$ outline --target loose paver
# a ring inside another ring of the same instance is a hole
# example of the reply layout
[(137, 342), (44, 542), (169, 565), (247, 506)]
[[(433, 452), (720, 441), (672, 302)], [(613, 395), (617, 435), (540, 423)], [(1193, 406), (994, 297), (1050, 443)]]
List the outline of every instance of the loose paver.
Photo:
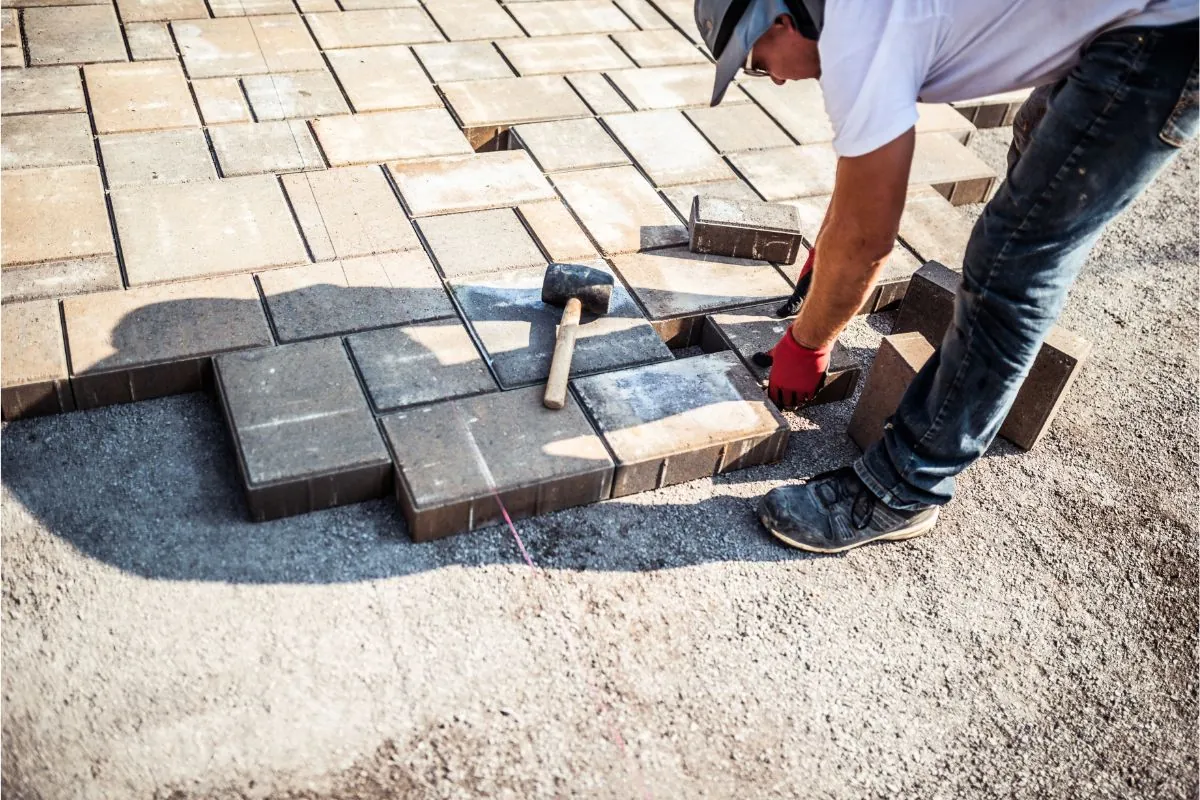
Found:
[(114, 253), (114, 245), (98, 169), (94, 166), (67, 166), (43, 169), (7, 170), (1, 173), (3, 203), (0, 207), (2, 262), (4, 267), (41, 262), (66, 260)]
[(973, 227), (941, 194), (927, 186), (910, 187), (899, 229), (900, 239), (923, 261), (936, 261), (961, 269), (965, 252)]
[(907, 292), (892, 329), (893, 333), (919, 332), (932, 343), (939, 344), (953, 319), (954, 298), (962, 278), (961, 270), (952, 269), (936, 261), (929, 261), (919, 268), (913, 275)]
[(681, 112), (673, 110), (661, 110), (609, 116), (603, 119), (606, 125), (656, 186), (717, 181), (731, 179), (735, 177), (728, 165)]
[(419, 249), (421, 245), (382, 170), (376, 166), (361, 166), (283, 176), (282, 182), (313, 256), (318, 261), (396, 251)]
[(778, 460), (785, 452), (790, 430), (786, 421), (768, 401), (757, 382), (734, 353), (721, 352), (578, 379), (573, 382), (580, 401), (618, 462), (613, 482), (613, 498)]
[(633, 109), (630, 105), (616, 90), (604, 75), (593, 73), (577, 73), (568, 75), (566, 79), (591, 109), (594, 114), (607, 114), (622, 113)]
[(910, 184), (930, 184), (956, 205), (980, 202), (986, 199), (996, 181), (995, 171), (948, 133), (930, 133), (916, 136), (912, 166), (910, 172)]
[(690, 220), (691, 210), (695, 197), (701, 195), (712, 198), (717, 198), (734, 202), (762, 202), (758, 194), (740, 179), (735, 179), (708, 183), (684, 184), (662, 188), (661, 192), (678, 215), (686, 221)]
[(598, 258), (599, 253), (564, 204), (557, 200), (522, 204), (517, 209), (541, 246), (550, 259), (557, 262), (588, 261)]
[(3, 136), (0, 140), (0, 163), (4, 169), (65, 166), (96, 163), (95, 149), (88, 115), (81, 113), (35, 114), (12, 116), (3, 122)]
[[(470, 326), (481, 344), (503, 389), (544, 382), (548, 374), (562, 308), (541, 302), (541, 293), (545, 269), (537, 267), (451, 281), (452, 290)], [(609, 313), (602, 316), (584, 315), (578, 330), (578, 338), (571, 367), (571, 375), (580, 376), (626, 366), (671, 359), (670, 352), (641, 313), (627, 291), (618, 282), (614, 288)], [(592, 262), (591, 266), (608, 271), (603, 262)]]
[(3, 97), (2, 111), (4, 115), (37, 112), (66, 111), (83, 111), (86, 107), (79, 68), (72, 66), (56, 66), (51, 67), (20, 69), (6, 69), (0, 72), (0, 93)]
[(662, 29), (634, 31), (613, 34), (612, 38), (639, 67), (652, 67), (689, 64), (709, 64), (708, 58), (695, 46), (671, 27)]
[(101, 134), (199, 126), (200, 122), (184, 75), (178, 61), (149, 61), (123, 64), (91, 64), (83, 67), (96, 131)]
[(394, 163), (387, 165), (412, 216), (419, 216), (511, 206), (556, 198), (553, 191), (542, 174), (524, 151), (497, 151), (469, 155), (451, 156), (423, 161)]
[(571, 34), (602, 33), (636, 30), (636, 26), (618, 7), (608, 0), (555, 0), (551, 2), (525, 2), (509, 5), (509, 10), (528, 34), (535, 37)]
[(687, 109), (684, 114), (693, 122), (720, 153), (730, 153), (786, 147), (792, 144), (792, 140), (761, 108), (752, 104)]
[(161, 286), (83, 295), (64, 299), (63, 306), (75, 398), (81, 409), (200, 390), (207, 382), (212, 354), (272, 345), (271, 334), (252, 276), (240, 275)]
[(513, 209), (505, 208), (420, 218), (418, 224), (443, 275), (450, 279), (476, 274), (547, 265), (545, 257)]
[(431, 263), (421, 250), (313, 264), (261, 273), (258, 277), (279, 339), (284, 342), (315, 338), (381, 327), (454, 316), (454, 309)]
[(624, 166), (555, 174), (552, 179), (563, 197), (606, 256), (687, 242), (687, 230), (641, 174), (631, 166)]
[(507, 518), (518, 519), (606, 499), (610, 494), (614, 464), (604, 445), (571, 395), (562, 410), (547, 410), (542, 404), (542, 387), (456, 399), (382, 416), (381, 425), (396, 464), (395, 493), (412, 539), (421, 542), (476, 529)]
[(207, 125), (253, 121), (242, 89), (237, 79), (231, 78), (194, 79), (191, 84), (203, 121)]
[(391, 160), (418, 159), (441, 155), (463, 154), (472, 152), (470, 145), (445, 108), (431, 108), (343, 115), (313, 120), (312, 127), (331, 166), (384, 163)]
[(586, 72), (625, 68), (633, 65), (627, 56), (606, 36), (594, 34), (586, 34), (519, 39), (497, 42), (498, 47), (520, 75), (563, 75), (570, 72)]
[(174, 42), (165, 23), (161, 22), (146, 22), (142, 23), (128, 23), (124, 26), (126, 38), (132, 59), (136, 61), (159, 60), (175, 58), (176, 54)]
[(283, 73), (249, 76), (241, 80), (257, 121), (265, 121), (323, 116), (349, 113), (349, 109), (337, 83), (328, 71), (317, 71), (294, 73)]
[(128, 57), (115, 9), (110, 5), (72, 7), (60, 6), (24, 9), (23, 24), (30, 64), (36, 66), (59, 64), (126, 61)]
[(776, 149), (732, 154), (729, 158), (731, 164), (761, 196), (771, 202), (816, 195), (826, 195), (832, 192), (838, 159), (831, 144), (810, 144)]
[(448, 83), (439, 85), (449, 105), (464, 129), (505, 127), (519, 123), (590, 116), (590, 110), (561, 76), (531, 76)]
[(347, 337), (347, 342), (374, 408), (381, 413), (416, 405), (496, 391), (498, 387), (463, 323), (457, 317), (358, 333)]
[(920, 333), (912, 332), (892, 335), (883, 337), (862, 392), (848, 424), (847, 433), (861, 449), (865, 450), (881, 438), (887, 418), (895, 412), (904, 393), (918, 372), (933, 354), (934, 348)]
[(698, 194), (694, 200), (689, 219), (690, 240), (689, 244), (691, 252), (793, 264), (803, 246), (798, 214), (794, 207), (757, 201), (735, 201)]
[(423, 5), (448, 39), (454, 41), (491, 40), (524, 36), (523, 32), (513, 19), (496, 0), (428, 0)]
[(327, 51), (326, 55), (356, 112), (421, 108), (440, 108), (442, 103), (408, 46), (389, 46)]
[(442, 41), (444, 38), (426, 12), (420, 8), (400, 8), (320, 13), (305, 15), (321, 48), (327, 50), (331, 49)]
[[(709, 106), (711, 100), (713, 79), (713, 66), (706, 64), (645, 68), (635, 68), (610, 71), (605, 74), (637, 110), (651, 110)], [(749, 98), (734, 85), (729, 88), (722, 103), (730, 105), (749, 102)]]
[(511, 131), (512, 142), (527, 151), (540, 168), (546, 173), (629, 164), (629, 158), (597, 120), (588, 117), (579, 119), (553, 121), (515, 126)]
[[(261, 17), (243, 17), (171, 22), (189, 77), (194, 78), (218, 77), (325, 69), (325, 64), (303, 21), (296, 15), (277, 15)], [(309, 15), (309, 19), (323, 15)]]
[(58, 301), (47, 299), (5, 305), (0, 320), (2, 346), (0, 346), (0, 406), (4, 421), (73, 410), (75, 405), (70, 385)]
[(129, 285), (137, 285), (181, 280), (225, 273), (243, 272), (308, 261), (306, 252), (279, 184), (274, 177), (263, 175), (184, 184), (139, 186), (112, 190), (111, 199)]
[(106, 135), (98, 138), (103, 156), (105, 176), (109, 187), (116, 188), (140, 184), (177, 183), (216, 179), (217, 175), (204, 133), (198, 129), (179, 129), (167, 131)]
[(392, 473), (390, 458), (341, 340), (334, 338), (219, 356), (214, 361), (218, 393), (233, 439), (251, 517), (256, 520), (270, 519), (385, 496)]
[(222, 173), (225, 177), (271, 173), (323, 169), (325, 164), (306, 123), (301, 120), (281, 120), (269, 122), (232, 124), (213, 127), (209, 132)]
[(206, 19), (210, 16), (203, 0), (116, 0), (122, 21), (127, 25), (131, 23), (193, 19)]
[(513, 71), (491, 42), (447, 42), (445, 43), (423, 44), (414, 46), (413, 51), (433, 80), (438, 83), (456, 81), (508, 77), (513, 77)]

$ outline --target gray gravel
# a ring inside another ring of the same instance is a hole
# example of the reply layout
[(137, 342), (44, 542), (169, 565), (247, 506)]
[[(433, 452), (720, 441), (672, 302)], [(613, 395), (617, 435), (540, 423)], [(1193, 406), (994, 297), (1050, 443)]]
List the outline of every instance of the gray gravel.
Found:
[[(1095, 353), (1048, 436), (1028, 455), (1000, 443), (960, 481), (960, 493), (931, 537), (818, 559), (785, 550), (762, 533), (752, 513), (754, 499), (780, 483), (847, 462), (857, 452), (843, 432), (852, 404), (823, 407), (792, 421), (796, 432), (783, 463), (517, 524), (539, 572), (525, 566), (508, 530), (497, 528), (432, 544), (412, 545), (390, 500), (258, 525), (247, 523), (224, 427), (212, 400), (196, 395), (7, 425), (3, 437), (3, 791), (13, 798), (751, 797), (882, 798), (1197, 797), (1197, 151), (1194, 147), (1106, 235), (1071, 296), (1062, 322), (1097, 343)], [(881, 315), (855, 322), (846, 342), (867, 363), (891, 319)], [(981, 132), (973, 147), (1002, 168), (1005, 133)]]

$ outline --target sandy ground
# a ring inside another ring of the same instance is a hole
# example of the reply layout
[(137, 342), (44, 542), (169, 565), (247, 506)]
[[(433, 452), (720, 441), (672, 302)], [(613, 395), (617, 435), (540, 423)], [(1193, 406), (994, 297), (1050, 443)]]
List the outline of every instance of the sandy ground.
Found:
[[(779, 464), (519, 523), (520, 535), (542, 570), (529, 570), (503, 527), (419, 547), (408, 542), (392, 502), (377, 502), (266, 524), (248, 524), (219, 411), (208, 397), (194, 395), (8, 425), (3, 434), (3, 791), (11, 798), (744, 797), (1195, 797), (1197, 793), (1197, 150), (1193, 147), (1106, 235), (1072, 294), (1062, 322), (1097, 343), (1094, 355), (1048, 436), (1028, 455), (1000, 443), (966, 475), (934, 534), (909, 543), (869, 546), (840, 557), (805, 557), (765, 537), (752, 514), (755, 498), (782, 482), (846, 463), (858, 452), (843, 432), (853, 404), (823, 407), (797, 419), (787, 458)], [(845, 340), (866, 363), (892, 319), (880, 314), (854, 323)], [(973, 147), (1002, 168), (1005, 132), (979, 134)]]

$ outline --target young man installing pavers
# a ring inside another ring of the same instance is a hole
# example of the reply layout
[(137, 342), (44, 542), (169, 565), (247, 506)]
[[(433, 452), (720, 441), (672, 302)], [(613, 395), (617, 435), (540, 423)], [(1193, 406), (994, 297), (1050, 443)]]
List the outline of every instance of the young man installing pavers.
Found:
[(953, 321), (939, 348), (915, 378), (878, 442), (852, 465), (811, 477), (804, 484), (773, 489), (760, 503), (760, 520), (776, 537), (794, 547), (817, 552), (838, 552), (876, 540), (902, 540), (929, 531), (954, 492), (954, 477), (981, 456), (994, 438), (1045, 337), (1061, 310), (1068, 289), (1105, 225), (1138, 196), (1197, 130), (1197, 4), (1193, 0), (695, 0), (695, 20), (717, 62), (713, 106), (740, 69), (777, 82), (819, 77), (839, 159), (833, 196), (815, 245), (811, 285), (796, 321), (775, 346), (768, 393), (780, 407), (794, 408), (812, 397), (827, 367), (832, 343), (867, 297), (897, 235), (914, 147), (917, 101), (949, 102), (1038, 85), (1016, 119), (1006, 180), (976, 223), (965, 254)]

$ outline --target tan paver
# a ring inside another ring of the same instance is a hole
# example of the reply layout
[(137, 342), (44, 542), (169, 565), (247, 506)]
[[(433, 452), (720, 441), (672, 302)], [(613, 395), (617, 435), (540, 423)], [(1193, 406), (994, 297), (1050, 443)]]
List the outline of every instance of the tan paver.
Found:
[(532, 36), (546, 36), (570, 34), (599, 33), (633, 30), (637, 27), (610, 0), (555, 0), (551, 2), (516, 3), (508, 8), (525, 30)]
[(323, 9), (302, 9), (306, 14), (313, 10), (343, 10), (348, 11), (399, 8), (419, 7), (421, 3), (416, 0), (342, 0), (340, 9), (336, 7)]
[(0, 209), (2, 228), (0, 246), (3, 266), (72, 259), (115, 252), (99, 171), (96, 166), (69, 166), (44, 169), (8, 170), (1, 173), (3, 203)]
[(199, 126), (200, 122), (180, 65), (175, 61), (154, 61), (123, 64), (94, 64), (84, 68), (95, 126), (98, 133), (129, 132), (195, 126)]
[(632, 66), (632, 62), (609, 37), (596, 34), (585, 34), (508, 40), (496, 44), (520, 75), (563, 75), (568, 73), (612, 70)]
[(11, 8), (0, 9), (0, 66), (7, 67), (23, 67), (25, 63), (18, 11)]
[(542, 170), (547, 173), (628, 164), (630, 160), (601, 124), (593, 118), (585, 118), (518, 125), (511, 129), (511, 134), (514, 142), (527, 151)]
[[(617, 70), (606, 73), (623, 95), (639, 110), (650, 110), (693, 107), (708, 107), (711, 101), (714, 66), (703, 64)], [(721, 104), (729, 105), (749, 102), (749, 98), (735, 86), (731, 86)]]
[(125, 23), (163, 21), (193, 19), (207, 19), (209, 15), (203, 0), (116, 0), (121, 15), (121, 19)]
[(421, 248), (420, 242), (381, 168), (376, 166), (337, 168), (321, 172), (283, 176), (283, 184), (314, 258), (318, 261)]
[(572, 210), (606, 255), (683, 243), (689, 239), (686, 228), (641, 174), (631, 166), (555, 174), (552, 180)]
[(50, 167), (97, 163), (90, 124), (86, 113), (36, 114), (14, 116), (3, 122), (3, 135), (0, 139), (0, 161), (4, 169)]
[(964, 145), (977, 128), (970, 121), (949, 104), (937, 104), (917, 103), (918, 119), (914, 130), (919, 134), (943, 132), (951, 135)]
[(692, 0), (655, 0), (654, 4), (657, 10), (667, 17), (678, 30), (682, 31), (684, 35), (695, 43), (701, 44), (702, 40), (696, 27), (693, 8)]
[(919, 256), (921, 261), (935, 260), (953, 269), (961, 269), (966, 247), (973, 229), (973, 225), (940, 194), (927, 186), (910, 187), (899, 229), (900, 238)]
[(388, 164), (407, 207), (414, 216), (420, 216), (518, 205), (522, 203), (553, 199), (554, 193), (544, 177), (524, 151), (498, 151), (415, 162)]
[(147, 61), (171, 59), (176, 57), (175, 47), (166, 24), (162, 22), (147, 22), (143, 23), (129, 23), (125, 25), (125, 33), (132, 59), (136, 61)]
[(705, 55), (687, 39), (672, 28), (666, 29), (633, 31), (613, 34), (613, 39), (639, 67), (651, 67), (690, 64), (706, 64), (710, 63)]
[(700, 130), (720, 153), (729, 153), (785, 147), (793, 143), (789, 136), (760, 108), (753, 104), (728, 106), (722, 105), (716, 107), (688, 109), (684, 113)]
[(833, 141), (833, 129), (824, 108), (824, 101), (819, 82), (814, 79), (789, 82), (783, 86), (777, 86), (768, 79), (751, 79), (744, 80), (740, 85), (764, 110), (800, 144), (806, 144)]
[(327, 51), (326, 55), (356, 112), (400, 109), (441, 107), (441, 101), (409, 48), (405, 46), (389, 46)]
[(630, 105), (613, 86), (604, 75), (595, 73), (579, 73), (565, 76), (568, 82), (584, 100), (591, 109), (593, 113), (599, 115), (621, 113), (633, 110)]
[(74, 402), (69, 383), (69, 377), (58, 300), (40, 300), (32, 302), (5, 305), (0, 320), (2, 343), (0, 347), (0, 405), (5, 420), (73, 410)]
[(5, 115), (22, 113), (60, 111), (85, 111), (85, 103), (80, 72), (77, 67), (63, 66), (41, 68), (11, 69), (0, 71), (0, 96), (4, 97), (0, 109)]
[(929, 133), (916, 136), (910, 179), (910, 184), (947, 184), (955, 182), (995, 178), (995, 172), (973, 152), (946, 133)]
[(295, 7), (290, 0), (208, 0), (214, 17), (241, 17), (258, 15), (295, 14)]
[(128, 57), (117, 16), (113, 7), (106, 5), (95, 6), (30, 8), (24, 11), (24, 29), (29, 49), (30, 65), (77, 64), (99, 62), (126, 61)]
[(443, 37), (427, 14), (421, 8), (403, 8), (310, 14), (306, 16), (316, 38), (322, 49), (330, 49), (442, 41)]
[(418, 225), (443, 275), (448, 279), (472, 275), (547, 265), (546, 259), (520, 219), (512, 209), (504, 208), (428, 217), (419, 220)]
[(262, 17), (230, 18), (177, 22), (171, 23), (190, 78), (218, 77), (324, 69), (325, 65), (301, 18), (297, 16), (278, 15)]
[(279, 121), (223, 125), (210, 129), (211, 140), (224, 176), (231, 176), (324, 169), (325, 164), (306, 123), (301, 120)]
[(734, 174), (720, 156), (680, 111), (664, 110), (610, 116), (605, 118), (605, 123), (656, 186), (704, 182), (732, 179)]
[(693, 198), (699, 195), (737, 201), (756, 201), (761, 202), (761, 198), (749, 186), (739, 179), (705, 183), (682, 184), (664, 188), (660, 191), (683, 220), (689, 220)]
[(731, 163), (738, 171), (763, 198), (771, 202), (803, 197), (831, 194), (833, 187), (838, 157), (830, 144), (822, 143), (735, 154), (729, 157)]
[(631, 18), (639, 29), (646, 30), (672, 29), (672, 24), (646, 0), (615, 0), (616, 4), (627, 16)]
[(0, 46), (0, 67), (18, 67), (16, 68), (24, 67), (24, 54), (20, 45), (14, 46)]
[(297, 0), (297, 4), (301, 12), (305, 14), (324, 12), (335, 12), (340, 10), (336, 0)]
[(569, 261), (588, 261), (599, 257), (597, 250), (563, 203), (559, 199), (540, 202), (523, 204), (518, 207), (519, 212), (543, 248), (552, 260), (560, 262)]
[(591, 112), (563, 78), (554, 76), (534, 76), (451, 83), (440, 85), (447, 102), (464, 128), (483, 128), (491, 126), (504, 126), (526, 122), (591, 116)]
[(204, 134), (200, 129), (183, 129), (179, 130), (107, 135), (99, 138), (109, 189), (140, 184), (181, 183), (203, 180), (215, 180), (217, 176)]
[(245, 96), (237, 79), (231, 78), (194, 79), (191, 84), (203, 120), (206, 125), (241, 122), (250, 122), (252, 118)]
[(523, 32), (513, 19), (496, 0), (428, 0), (424, 6), (450, 41), (491, 40), (525, 36)]
[(130, 286), (142, 285), (307, 262), (307, 255), (280, 186), (273, 176), (253, 176), (187, 184), (135, 187), (112, 190), (111, 199)]
[(46, 298), (56, 298), (68, 295), (122, 288), (123, 282), (120, 268), (114, 253), (78, 258), (57, 260), (35, 264), (5, 266), (0, 286), (4, 303)]
[(336, 166), (381, 163), (391, 160), (414, 159), (471, 152), (471, 147), (447, 111), (439, 108), (366, 113), (318, 119), (313, 122), (313, 128), (331, 165)]
[(447, 42), (413, 46), (413, 51), (436, 83), (506, 77), (512, 77), (514, 73), (491, 42)]
[(260, 121), (313, 117), (346, 113), (350, 112), (337, 83), (329, 72), (323, 70), (310, 72), (288, 73), (248, 76), (242, 79), (242, 84), (256, 118)]

